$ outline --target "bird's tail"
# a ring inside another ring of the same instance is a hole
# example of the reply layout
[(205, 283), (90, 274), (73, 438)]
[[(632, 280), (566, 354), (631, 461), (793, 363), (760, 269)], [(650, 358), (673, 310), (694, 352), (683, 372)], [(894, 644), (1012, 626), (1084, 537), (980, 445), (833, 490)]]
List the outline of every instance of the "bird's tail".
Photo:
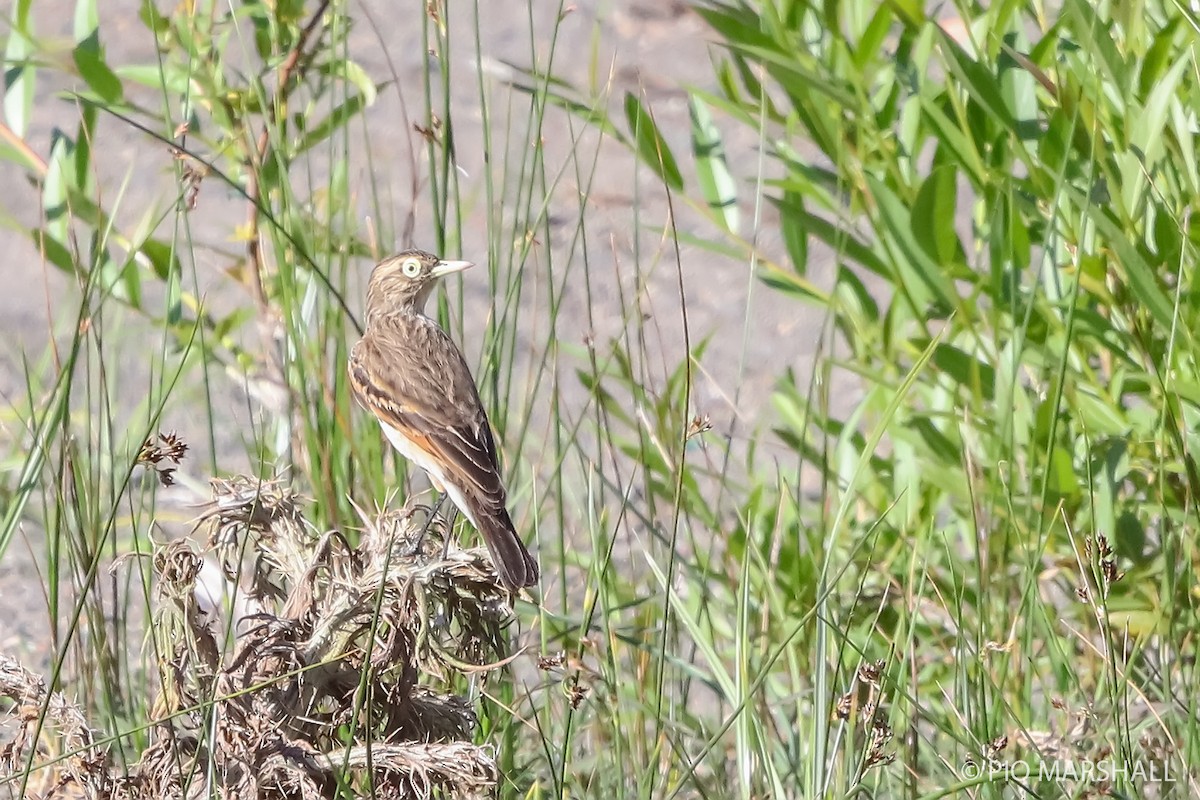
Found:
[(502, 583), (512, 590), (536, 584), (539, 578), (538, 566), (518, 535), (507, 511), (502, 508), (498, 514), (478, 514), (477, 526), (485, 542)]

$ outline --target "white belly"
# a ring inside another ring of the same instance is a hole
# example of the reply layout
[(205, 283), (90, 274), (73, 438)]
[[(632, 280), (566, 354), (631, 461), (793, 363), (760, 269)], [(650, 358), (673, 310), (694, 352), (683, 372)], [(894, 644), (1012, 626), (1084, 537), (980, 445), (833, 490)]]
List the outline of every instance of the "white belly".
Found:
[(467, 504), (461, 490), (445, 477), (445, 471), (428, 453), (411, 443), (393, 427), (381, 421), (381, 426), (386, 437), (396, 450), (410, 462), (422, 468), (430, 477), (435, 489), (441, 492), (445, 492), (476, 529), (478, 525), (473, 514)]

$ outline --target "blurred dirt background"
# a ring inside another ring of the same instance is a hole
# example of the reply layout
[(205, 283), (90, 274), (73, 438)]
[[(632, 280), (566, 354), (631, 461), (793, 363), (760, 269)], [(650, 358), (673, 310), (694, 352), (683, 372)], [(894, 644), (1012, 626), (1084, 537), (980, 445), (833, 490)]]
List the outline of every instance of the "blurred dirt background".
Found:
[[(712, 334), (696, 385), (694, 413), (711, 415), (715, 434), (742, 440), (755, 428), (770, 423), (770, 389), (786, 367), (807, 381), (822, 324), (819, 313), (754, 281), (748, 267), (685, 245), (681, 260), (692, 343)], [(580, 0), (571, 4), (559, 27), (551, 70), (574, 85), (586, 86), (594, 59), (617, 119), (624, 91), (641, 91), (693, 188), (686, 86), (714, 89), (710, 36), (702, 20), (677, 0)], [(599, 341), (620, 329), (620, 287), (633, 287), (634, 246), (639, 225), (661, 227), (669, 207), (653, 176), (619, 145), (604, 143), (586, 214), (597, 331), (583, 329), (583, 292), (569, 289), (560, 337), (580, 344), (589, 333)], [(42, 262), (27, 238), (0, 226), (0, 250), (6, 257), (6, 290), (0, 293), (0, 387), (6, 406), (24, 397), (23, 357), (37, 364), (51, 339), (67, 341), (78, 305), (68, 277)], [(505, 64), (529, 66), (534, 51), (546, 66), (559, 3), (549, 0), (479, 2), (481, 40), (488, 74), (497, 76), (488, 86), (495, 142), (508, 136), (513, 153), (529, 143), (519, 129), (505, 135), (506, 124), (524, 124), (528, 99), (503, 83)], [(151, 209), (168, 209), (178, 196), (170, 152), (102, 114), (99, 186), (106, 201), (119, 199), (117, 218), (128, 225)], [(423, 0), (365, 0), (347, 5), (355, 23), (351, 54), (377, 81), (388, 78), (387, 47), (411, 114), (421, 108)], [(465, 195), (480, 198), (465, 223), (464, 258), (483, 258), (488, 210), (482, 207), (483, 146), (479, 94), (473, 66), (473, 3), (452, 2), (451, 28), (467, 43), (450, 62), (458, 154)], [(234, 231), (245, 219), (245, 203), (214, 180), (209, 180), (189, 218), (203, 296), (217, 308), (251, 301), (222, 271), (245, 252)], [(45, 637), (46, 613), (31, 552), (43, 552), (39, 532), (27, 528), (0, 561), (0, 650), (17, 653)], [(396, 231), (409, 207), (411, 126), (404, 126), (396, 89), (388, 89), (364, 115), (371, 132), (373, 173), (394, 199)], [(657, 320), (668, 364), (682, 358), (682, 311), (672, 242), (645, 234), (639, 244), (643, 269), (652, 264), (640, 305)], [(141, 0), (106, 0), (101, 5), (101, 38), (110, 65), (154, 62), (154, 40), (136, 16)], [(226, 475), (247, 465), (240, 432), (258, 412), (237, 376), (216, 376), (217, 408), (229, 408), (229, 424), (221, 426), (215, 459)], [(108, 322), (111, 336), (128, 337), (121, 363), (111, 365), (109, 378), (128, 388), (130, 413), (150, 378), (141, 342), (159, 342), (162, 335), (131, 314)], [(186, 466), (179, 497), (190, 502), (207, 481), (203, 408), (188, 408), (186, 390), (169, 407), (164, 429), (176, 429), (199, 450)], [(755, 136), (717, 117), (734, 175), (741, 179), (742, 233), (748, 236), (755, 218), (751, 184), (760, 160)], [(43, 72), (37, 89), (40, 101), (29, 142), (44, 158), (56, 125), (74, 136), (76, 112), (70, 101), (52, 96), (70, 82), (53, 85)], [(30, 226), (39, 218), (38, 191), (10, 164), (0, 163), (0, 212)], [(482, 269), (466, 273), (467, 316), (460, 336), (468, 355), (476, 353), (490, 286)], [(557, 109), (549, 111), (544, 133), (548, 173), (566, 163), (582, 125)], [(539, 245), (556, 249), (555, 264), (567, 264), (578, 207), (579, 187), (566, 178), (555, 191), (563, 206), (550, 212), (563, 234)], [(68, 0), (37, 0), (33, 9), (38, 34), (70, 43), (74, 4)], [(758, 226), (761, 248), (777, 255), (782, 251), (774, 209), (764, 205)], [(678, 227), (714, 239), (713, 226), (676, 201)], [(819, 284), (829, 283), (828, 259), (817, 256), (808, 273)], [(432, 246), (420, 236), (428, 228), (429, 210), (418, 207), (415, 246)], [(361, 309), (361, 294), (350, 295), (351, 308)], [(522, 331), (522, 336), (546, 336), (546, 332)], [(633, 219), (635, 195), (642, 217)], [(354, 167), (365, 176), (365, 159)], [(363, 261), (363, 280), (372, 265)]]

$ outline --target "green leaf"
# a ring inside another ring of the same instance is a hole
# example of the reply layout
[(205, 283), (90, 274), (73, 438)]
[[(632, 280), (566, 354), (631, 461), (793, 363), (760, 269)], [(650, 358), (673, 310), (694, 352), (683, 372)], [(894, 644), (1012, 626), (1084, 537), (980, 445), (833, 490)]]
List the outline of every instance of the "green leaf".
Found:
[(279, 22), (288, 25), (294, 25), (298, 24), (303, 20), (305, 11), (305, 0), (278, 0), (275, 4), (275, 13)]
[(167, 19), (158, 10), (155, 4), (154, 0), (141, 0), (138, 15), (142, 23), (152, 32), (156, 34), (163, 34), (170, 30), (170, 24)]
[(1122, 557), (1135, 561), (1142, 561), (1145, 556), (1145, 548), (1147, 537), (1145, 529), (1136, 515), (1128, 510), (1121, 513), (1116, 522), (1115, 537), (1117, 553)]
[(73, 145), (67, 136), (57, 132), (52, 136), (53, 142), (42, 189), (42, 206), (45, 219), (44, 227), (50, 237), (61, 242), (67, 241), (69, 237), (69, 182), (73, 172), (71, 165), (71, 156)]
[(1060, 446), (1055, 446), (1051, 451), (1046, 473), (1047, 487), (1052, 497), (1068, 500), (1076, 500), (1080, 495), (1080, 486), (1070, 454), (1067, 450)]
[(872, 176), (867, 176), (867, 184), (875, 200), (882, 226), (900, 252), (893, 262), (903, 282), (901, 289), (912, 296), (920, 311), (926, 311), (922, 307), (934, 302), (946, 313), (959, 307), (958, 297), (952, 285), (939, 265), (926, 255), (913, 234), (911, 215), (899, 197), (882, 182)]
[(694, 94), (689, 97), (693, 156), (696, 162), (697, 178), (701, 192), (710, 209), (716, 214), (730, 232), (737, 233), (740, 227), (740, 214), (737, 202), (737, 185), (728, 167), (724, 145), (720, 131), (713, 122), (707, 107), (701, 99)]
[(14, 29), (29, 32), (29, 14), (33, 0), (17, 0), (15, 13), (12, 19)]
[(1179, 263), (1181, 257), (1183, 244), (1183, 235), (1180, 229), (1180, 221), (1159, 204), (1155, 203), (1149, 207), (1153, 210), (1154, 220), (1152, 229), (1154, 246), (1156, 253), (1166, 264), (1173, 265)]
[(889, 279), (893, 278), (892, 272), (873, 250), (848, 231), (808, 211), (801, 205), (791, 202), (796, 195), (785, 195), (784, 198), (767, 198), (772, 203), (778, 207), (781, 217), (788, 215), (792, 218), (789, 224), (799, 226), (818, 239), (826, 244), (837, 253), (856, 262), (877, 275)]
[(957, 170), (947, 164), (933, 170), (921, 186), (914, 204), (911, 221), (914, 236), (927, 254), (941, 264), (964, 261), (963, 250), (955, 230), (957, 191)]
[(364, 109), (368, 102), (366, 97), (362, 95), (355, 95), (334, 109), (314, 126), (306, 129), (296, 144), (294, 155), (299, 155), (314, 146), (326, 141), (334, 131), (344, 126)]
[(99, 27), (99, 17), (96, 5), (96, 0), (76, 0), (74, 19), (74, 37), (76, 42), (82, 42), (96, 35)]
[[(1037, 81), (1032, 73), (1019, 63), (1005, 49), (999, 60), (1000, 77), (999, 81), (1003, 99), (1015, 120), (1019, 137), (1025, 140), (1036, 140), (1040, 135), (1039, 117), (1040, 109), (1037, 97)], [(1022, 33), (1012, 36), (1011, 46), (1023, 53), (1029, 50), (1029, 42)]]
[(355, 87), (363, 97), (368, 107), (375, 103), (379, 92), (386, 84), (375, 84), (366, 71), (355, 62), (346, 59), (333, 62), (326, 70), (329, 75), (343, 79)]
[(30, 57), (33, 52), (33, 45), (20, 30), (15, 29), (10, 32), (4, 55), (4, 115), (8, 126), (18, 138), (24, 138), (28, 132), (28, 126), (32, 111), (36, 77), (36, 70)]
[(653, 120), (649, 110), (645, 108), (635, 94), (626, 92), (624, 106), (626, 117), (633, 139), (636, 152), (643, 162), (656, 172), (670, 188), (679, 191), (683, 189), (683, 180), (675, 159)]
[(759, 61), (782, 90), (786, 92), (791, 103), (791, 116), (799, 120), (819, 148), (826, 153), (840, 152), (844, 146), (846, 109), (857, 109), (861, 103), (853, 88), (845, 80), (833, 78), (809, 60), (802, 60), (794, 49), (781, 52), (776, 49), (730, 44), (737, 52), (750, 60)]
[(1164, 154), (1164, 132), (1171, 103), (1177, 103), (1177, 89), (1185, 70), (1194, 66), (1194, 53), (1189, 49), (1180, 53), (1176, 62), (1159, 81), (1155, 83), (1141, 110), (1130, 123), (1132, 129), (1130, 134), (1129, 145), (1141, 151), (1145, 168), (1152, 170), (1155, 164)]
[(923, 415), (910, 418), (902, 432), (894, 434), (912, 440), (922, 442), (928, 450), (928, 454), (943, 466), (955, 467), (962, 463), (962, 445), (952, 441), (940, 431), (929, 417)]
[[(1077, 207), (1086, 213), (1115, 254), (1122, 267), (1131, 289), (1137, 300), (1146, 306), (1162, 330), (1173, 330), (1173, 305), (1159, 285), (1155, 270), (1146, 261), (1128, 236), (1110, 216), (1107, 210), (1093, 202), (1079, 190), (1065, 183), (1062, 188), (1071, 198)], [(1188, 332), (1182, 328), (1181, 333), (1187, 336)]]
[(182, 94), (188, 90), (189, 76), (184, 70), (171, 68), (168, 64), (162, 67), (155, 63), (139, 65), (135, 64), (117, 66), (114, 71), (118, 78), (153, 89)]
[(95, 194), (92, 145), (97, 141), (95, 133), (96, 125), (97, 107), (91, 103), (83, 105), (80, 111), (79, 127), (74, 140), (72, 189), (91, 195)]
[(952, 39), (939, 27), (937, 31), (942, 43), (942, 48), (948, 57), (947, 62), (949, 68), (964, 86), (971, 97), (1006, 129), (1016, 131), (1015, 122), (1005, 102), (997, 79), (990, 69), (972, 58)]
[(1049, 115), (1044, 133), (1037, 145), (1037, 152), (1043, 169), (1054, 179), (1061, 175), (1071, 178), (1078, 170), (1078, 163), (1087, 161), (1090, 157), (1089, 151), (1075, 149), (1078, 139), (1076, 135), (1079, 123), (1077, 116), (1070, 114), (1060, 108), (1052, 111)]
[(808, 263), (808, 230), (804, 223), (805, 215), (801, 213), (791, 213), (792, 209), (803, 210), (803, 196), (796, 193), (786, 193), (780, 205), (780, 227), (786, 249), (795, 271), (802, 275), (806, 274)]
[(774, 40), (763, 30), (759, 16), (749, 8), (740, 8), (712, 3), (714, 4), (698, 4), (693, 7), (697, 14), (729, 43), (750, 44), (769, 47), (774, 46)]
[(73, 58), (81, 76), (87, 84), (100, 99), (109, 104), (120, 104), (123, 99), (123, 88), (119, 79), (106, 64), (98, 40), (98, 31), (93, 31), (91, 35), (79, 43), (73, 50)]
[[(265, 3), (257, 3), (249, 7), (253, 9), (249, 16), (253, 28), (256, 53), (265, 61), (271, 61), (275, 54), (275, 41), (273, 35), (273, 27), (269, 10)], [(281, 30), (280, 37), (286, 36), (286, 32)]]
[[(936, 348), (932, 357), (932, 363), (962, 386), (973, 394), (977, 392), (987, 401), (994, 399), (996, 374), (995, 369), (992, 365), (973, 356), (951, 344), (940, 344)], [(922, 341), (914, 341), (915, 346), (925, 346)]]
[[(1181, 103), (1174, 103), (1170, 105), (1171, 121), (1169, 129), (1174, 136), (1176, 141), (1190, 141), (1192, 134), (1192, 115), (1189, 103), (1187, 108)], [(1200, 171), (1197, 167), (1196, 153), (1192, 147), (1174, 148), (1177, 160), (1177, 167), (1181, 175), (1185, 177), (1190, 186), (1194, 187), (1200, 184)]]
[(1088, 63), (1101, 65), (1103, 70), (1116, 86), (1114, 91), (1106, 93), (1107, 98), (1116, 104), (1118, 113), (1124, 112), (1124, 94), (1130, 88), (1129, 68), (1117, 45), (1117, 41), (1110, 29), (1110, 24), (1098, 16), (1096, 7), (1088, 0), (1066, 0), (1063, 5), (1063, 10), (1075, 23), (1073, 27), (1081, 39), (1086, 39), (1083, 47), (1090, 57)]
[(70, 274), (75, 271), (75, 262), (68, 248), (62, 243), (51, 236), (44, 230), (33, 229), (30, 232), (34, 245), (46, 260), (66, 273)]
[[(832, 82), (827, 75), (813, 69), (815, 65), (802, 60), (795, 51), (781, 51), (778, 45), (770, 47), (747, 46), (740, 43), (730, 43), (738, 52), (761, 62), (768, 72), (784, 90), (797, 97), (814, 98), (822, 95), (836, 107), (843, 109), (857, 107), (858, 103), (853, 89), (846, 81)], [(800, 113), (806, 109), (796, 109)]]
[(767, 285), (777, 290), (807, 299), (813, 300), (824, 307), (829, 301), (828, 295), (807, 279), (789, 270), (783, 270), (770, 264), (762, 266), (758, 277)]
[(148, 239), (140, 244), (140, 251), (145, 258), (149, 266), (159, 280), (167, 281), (172, 275), (178, 275), (181, 269), (175, 249), (169, 244), (163, 241), (155, 239)]
[(1080, 386), (1078, 390), (1072, 393), (1071, 406), (1073, 413), (1084, 426), (1091, 436), (1122, 436), (1130, 433), (1131, 423), (1121, 414), (1119, 410), (1097, 394), (1098, 387)]
[(104, 293), (110, 293), (118, 299), (136, 309), (141, 309), (143, 294), (142, 290), (141, 273), (134, 258), (130, 257), (121, 262), (111, 258), (104, 251), (96, 254), (96, 263), (92, 266), (93, 274), (98, 275), (98, 285)]
[(840, 307), (850, 320), (873, 325), (878, 323), (880, 315), (878, 304), (857, 273), (843, 265), (839, 265), (834, 292)]
[(858, 69), (865, 72), (867, 66), (877, 58), (889, 32), (893, 21), (893, 15), (892, 8), (886, 3), (881, 3), (875, 11), (868, 26), (864, 29), (854, 48), (854, 62)]
[(363, 96), (365, 102), (368, 107), (374, 104), (377, 98), (378, 92), (385, 84), (376, 85), (365, 70), (354, 61), (345, 61), (345, 78), (358, 89)]
[(923, 116), (936, 133), (942, 148), (953, 155), (955, 160), (967, 174), (974, 186), (981, 187), (985, 185), (984, 175), (987, 171), (977, 146), (968, 131), (964, 131), (939, 104), (928, 98), (922, 97), (919, 102)]
[(1172, 19), (1155, 35), (1153, 43), (1141, 60), (1139, 66), (1139, 96), (1145, 96), (1152, 90), (1172, 56), (1177, 55), (1176, 39), (1181, 23), (1180, 17)]

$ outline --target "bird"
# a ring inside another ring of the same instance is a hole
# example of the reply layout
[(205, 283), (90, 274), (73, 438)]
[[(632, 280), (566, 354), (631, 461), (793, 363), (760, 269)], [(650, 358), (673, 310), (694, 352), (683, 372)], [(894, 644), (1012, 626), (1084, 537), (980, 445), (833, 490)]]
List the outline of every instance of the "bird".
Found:
[(378, 419), (385, 437), (400, 454), (427, 473), (435, 489), (450, 499), (482, 536), (501, 582), (512, 592), (539, 582), (539, 567), (517, 533), (507, 509), (507, 497), (492, 431), (470, 370), (460, 349), (438, 323), (425, 314), (425, 305), (440, 279), (473, 266), (472, 262), (445, 260), (422, 250), (408, 250), (381, 260), (371, 271), (366, 296), (364, 333), (352, 348), (348, 361), (349, 382), (357, 402)]

